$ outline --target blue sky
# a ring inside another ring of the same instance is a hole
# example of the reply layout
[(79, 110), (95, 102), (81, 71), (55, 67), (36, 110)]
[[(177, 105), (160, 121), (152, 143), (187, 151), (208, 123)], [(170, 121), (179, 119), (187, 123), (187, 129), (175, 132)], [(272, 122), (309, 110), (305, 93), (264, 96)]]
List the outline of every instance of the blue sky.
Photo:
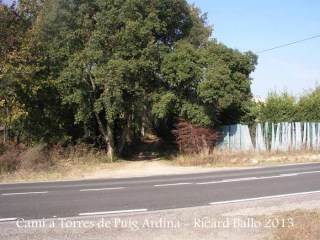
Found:
[[(255, 52), (314, 36), (320, 34), (320, 0), (314, 0), (232, 0), (187, 0), (191, 3), (193, 2), (204, 11), (208, 13), (208, 23), (214, 27), (213, 37), (230, 47), (239, 49), (241, 51), (246, 51), (250, 50)], [(268, 91), (273, 90), (281, 91), (286, 90), (295, 95), (297, 95), (315, 87), (317, 82), (320, 82), (320, 38), (316, 38), (311, 40), (260, 54), (256, 70), (252, 75), (253, 80), (252, 85), (253, 94), (263, 98), (267, 96)]]
[[(320, 34), (320, 0), (314, 0), (216, 0), (188, 0), (189, 4), (194, 2), (204, 12), (208, 12), (208, 22), (214, 29), (212, 37), (232, 48), (236, 48), (242, 51), (246, 51), (250, 50), (255, 52), (314, 36)], [(252, 85), (253, 94), (258, 97), (265, 98), (269, 90), (274, 90), (281, 91), (286, 90), (297, 96), (307, 90), (315, 87), (317, 82), (320, 82), (320, 38), (316, 38), (311, 40), (260, 54), (256, 70), (252, 75), (253, 80)], [(3, 0), (7, 3), (11, 0)]]

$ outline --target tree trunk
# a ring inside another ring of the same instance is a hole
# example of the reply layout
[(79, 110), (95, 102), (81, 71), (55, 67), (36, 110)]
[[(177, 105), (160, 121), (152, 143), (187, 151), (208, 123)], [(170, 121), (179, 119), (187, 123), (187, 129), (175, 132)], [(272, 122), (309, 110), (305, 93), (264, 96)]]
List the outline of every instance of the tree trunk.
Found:
[[(115, 146), (114, 142), (113, 135), (110, 125), (108, 125), (108, 123), (106, 128), (104, 127), (99, 115), (99, 113), (98, 113), (93, 110), (97, 121), (100, 133), (102, 134), (104, 138), (108, 149), (107, 150), (107, 155), (111, 162), (113, 162), (114, 158)], [(89, 65), (84, 65), (84, 68), (87, 74), (88, 79), (90, 82), (92, 87), (93, 93), (91, 99), (91, 103), (94, 110), (94, 103), (97, 101), (96, 96), (96, 84), (94, 80), (94, 78), (91, 72), (91, 66)]]
[(144, 109), (143, 114), (141, 126), (141, 133), (142, 137), (145, 137), (146, 119), (147, 121), (147, 106), (145, 105), (144, 104), (143, 109)]
[(129, 118), (127, 115), (125, 118), (125, 124), (121, 134), (120, 140), (119, 144), (117, 148), (117, 152), (120, 154), (122, 153), (125, 145), (128, 140), (129, 128), (130, 123)]
[(4, 126), (4, 130), (3, 141), (5, 144), (7, 137), (7, 123), (5, 122)]
[(114, 157), (115, 147), (113, 138), (113, 134), (109, 125), (107, 127), (107, 135), (108, 139), (107, 146), (108, 148), (107, 153), (108, 157), (112, 163), (114, 159)]
[(113, 135), (110, 126), (107, 126), (107, 129), (105, 129), (98, 113), (95, 112), (95, 116), (97, 121), (100, 133), (102, 134), (106, 143), (107, 147), (107, 152), (108, 158), (109, 158), (111, 162), (113, 162), (114, 156), (114, 148), (115, 148), (114, 144)]

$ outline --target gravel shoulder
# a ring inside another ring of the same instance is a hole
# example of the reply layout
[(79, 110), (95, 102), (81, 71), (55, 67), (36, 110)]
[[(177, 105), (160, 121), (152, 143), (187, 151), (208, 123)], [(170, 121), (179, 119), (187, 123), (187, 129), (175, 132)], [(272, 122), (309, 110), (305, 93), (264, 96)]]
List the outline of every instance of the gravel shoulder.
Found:
[(101, 178), (120, 178), (141, 177), (161, 175), (183, 174), (194, 173), (208, 172), (214, 169), (211, 167), (203, 167), (199, 166), (185, 167), (171, 164), (167, 161), (157, 161), (151, 160), (151, 161), (146, 160), (142, 161), (123, 162), (121, 167), (112, 169), (113, 170), (107, 169), (103, 169), (92, 172), (85, 175), (84, 178), (88, 179)]

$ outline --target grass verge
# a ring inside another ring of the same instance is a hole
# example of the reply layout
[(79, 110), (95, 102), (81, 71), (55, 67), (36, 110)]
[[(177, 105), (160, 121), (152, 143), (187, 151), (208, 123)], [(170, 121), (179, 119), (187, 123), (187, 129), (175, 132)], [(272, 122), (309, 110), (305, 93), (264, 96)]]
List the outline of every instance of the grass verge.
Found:
[(281, 214), (276, 218), (280, 219), (284, 219), (293, 218), (293, 227), (278, 227), (275, 231), (275, 239), (282, 240), (313, 240), (320, 239), (320, 209), (315, 210), (303, 211), (302, 210), (287, 212)]
[(263, 166), (282, 164), (299, 163), (320, 162), (320, 151), (295, 151), (284, 153), (278, 153), (264, 152), (262, 153), (250, 151), (251, 152), (236, 152), (222, 151), (216, 150), (208, 154), (186, 155), (179, 155), (172, 158), (172, 163), (182, 166), (187, 166), (228, 167)]
[(30, 148), (25, 148), (22, 146), (14, 146), (12, 145), (6, 146), (6, 150), (0, 156), (0, 182), (40, 181), (51, 180), (70, 179), (81, 178), (92, 172), (102, 169), (111, 169), (122, 163), (111, 163), (106, 157), (105, 152), (91, 148), (84, 144), (80, 144), (75, 146), (65, 148), (58, 146), (49, 149), (42, 145), (37, 145)]
[[(78, 144), (78, 145), (65, 148), (58, 146), (48, 149), (45, 146), (37, 145), (31, 148), (24, 148), (23, 146), (9, 145), (4, 148), (0, 149), (0, 182), (46, 181), (47, 180), (65, 180), (86, 178), (96, 176), (95, 172), (103, 172), (102, 176), (106, 176), (108, 172), (112, 172), (124, 169), (129, 172), (132, 167), (128, 168), (128, 162), (119, 160), (117, 162), (111, 163), (106, 157), (106, 152), (92, 148), (84, 144)], [(162, 158), (164, 164), (178, 166), (196, 166), (210, 168), (217, 167), (235, 167), (258, 166), (263, 166), (292, 163), (320, 162), (320, 152), (302, 151), (283, 153), (232, 152), (220, 151), (214, 151), (209, 154), (185, 155), (179, 155), (171, 158), (167, 156)], [(141, 176), (145, 173), (149, 175), (151, 170), (147, 167), (146, 169), (141, 169)]]

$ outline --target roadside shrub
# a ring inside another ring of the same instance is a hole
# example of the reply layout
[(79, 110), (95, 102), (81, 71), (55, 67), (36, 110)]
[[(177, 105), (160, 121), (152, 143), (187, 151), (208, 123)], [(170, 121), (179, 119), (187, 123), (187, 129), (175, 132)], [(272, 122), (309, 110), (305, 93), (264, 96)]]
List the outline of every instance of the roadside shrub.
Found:
[(200, 153), (209, 154), (210, 150), (212, 149), (219, 138), (220, 134), (218, 131), (211, 128), (200, 127), (196, 127), (184, 120), (180, 120), (178, 124), (176, 125), (176, 129), (172, 131), (176, 137), (176, 141), (179, 146), (180, 152), (184, 154), (198, 154)]
[(0, 144), (0, 174), (16, 171), (19, 167), (21, 163), (20, 159), (20, 155), (23, 149), (22, 148), (22, 147), (17, 145), (13, 143), (9, 143), (7, 144)]
[(95, 162), (109, 162), (110, 160), (104, 150), (98, 149), (95, 148), (90, 145), (83, 143), (78, 143), (75, 145), (70, 145), (65, 147), (59, 144), (54, 146), (47, 150), (46, 154), (48, 155), (47, 158), (53, 163), (51, 164), (56, 164), (62, 161), (71, 163), (78, 162), (84, 163)]
[(298, 116), (300, 121), (304, 121), (309, 122), (309, 121), (320, 122), (320, 86), (317, 86), (315, 90), (311, 90), (305, 93), (300, 99), (298, 103), (299, 107)]
[(83, 143), (78, 144), (65, 147), (59, 144), (53, 146), (47, 147), (44, 145), (39, 144), (32, 147), (23, 152), (20, 157), (21, 161), (21, 168), (25, 170), (47, 170), (53, 167), (57, 166), (61, 163), (66, 163), (87, 162), (91, 162), (97, 159), (98, 152), (97, 154), (93, 148), (88, 145)]
[(4, 152), (5, 151), (5, 147), (3, 143), (0, 143), (0, 154), (1, 156)]
[(270, 92), (265, 102), (261, 103), (260, 110), (258, 114), (259, 121), (262, 122), (272, 122), (276, 123), (281, 122), (291, 122), (299, 120), (297, 115), (298, 109), (297, 101), (296, 97), (292, 95), (287, 92), (284, 92), (280, 94), (276, 92)]
[(44, 145), (39, 144), (29, 148), (20, 155), (21, 167), (22, 169), (27, 170), (45, 169), (52, 165), (52, 162), (50, 156), (49, 158)]

